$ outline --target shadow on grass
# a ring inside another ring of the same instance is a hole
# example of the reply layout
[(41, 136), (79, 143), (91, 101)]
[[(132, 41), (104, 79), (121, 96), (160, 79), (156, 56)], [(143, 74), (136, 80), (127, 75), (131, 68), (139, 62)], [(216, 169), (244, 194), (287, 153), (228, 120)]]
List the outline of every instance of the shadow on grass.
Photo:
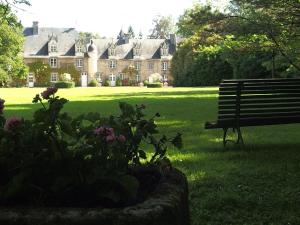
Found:
[[(183, 133), (184, 149), (180, 151), (171, 149), (168, 153), (174, 165), (184, 171), (188, 177), (190, 188), (190, 199), (192, 220), (192, 224), (230, 224), (235, 225), (246, 224), (250, 225), (263, 224), (300, 224), (299, 218), (300, 210), (300, 150), (300, 145), (298, 135), (299, 126), (285, 126), (251, 128), (243, 130), (246, 147), (243, 149), (229, 145), (225, 150), (222, 146), (222, 130), (204, 130), (204, 122), (216, 119), (217, 107), (217, 100), (215, 96), (202, 96), (215, 94), (215, 91), (194, 91), (190, 92), (153, 92), (125, 94), (101, 95), (94, 96), (98, 100), (86, 101), (70, 101), (63, 110), (69, 112), (74, 116), (92, 111), (96, 111), (103, 115), (113, 114), (118, 116), (118, 101), (125, 101), (132, 104), (145, 104), (147, 108), (145, 112), (149, 118), (158, 111), (163, 116), (157, 120), (162, 133), (169, 135), (179, 132)], [(14, 115), (30, 118), (34, 110), (41, 107), (31, 104), (6, 105), (5, 112), (7, 116)], [(105, 96), (114, 98), (109, 100), (100, 99)], [(165, 98), (158, 98), (163, 94)], [(176, 98), (171, 96), (181, 96)]]
[(172, 97), (179, 97), (188, 98), (186, 97), (193, 98), (201, 98), (205, 98), (210, 97), (215, 98), (218, 93), (217, 91), (213, 90), (200, 90), (202, 89), (195, 91), (177, 91), (167, 92), (169, 91), (163, 92), (164, 91), (156, 92), (146, 92), (118, 93), (114, 93), (110, 95), (96, 95), (92, 97), (102, 98), (100, 97), (106, 98), (110, 97), (123, 98), (137, 98), (148, 97), (152, 98), (161, 97), (167, 98)]

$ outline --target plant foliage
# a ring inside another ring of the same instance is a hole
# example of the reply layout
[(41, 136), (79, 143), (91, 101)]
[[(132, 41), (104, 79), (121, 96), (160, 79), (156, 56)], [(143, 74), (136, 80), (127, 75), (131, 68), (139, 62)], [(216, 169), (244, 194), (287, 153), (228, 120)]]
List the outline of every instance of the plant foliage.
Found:
[[(177, 134), (174, 138), (169, 138), (165, 135), (159, 136), (155, 118), (161, 116), (157, 113), (149, 119), (145, 118), (144, 112), (145, 106), (141, 105), (132, 106), (124, 102), (119, 103), (121, 114), (117, 116), (104, 117), (97, 113), (88, 113), (73, 118), (62, 110), (68, 100), (55, 95), (57, 88), (50, 87), (42, 93), (34, 96), (33, 103), (42, 105), (34, 114), (32, 121), (14, 117), (6, 119), (3, 115), (4, 101), (0, 98), (0, 205), (12, 205), (19, 204), (57, 206), (118, 206), (136, 202), (143, 183), (136, 175), (135, 169), (139, 167), (145, 168), (154, 167), (159, 169), (161, 165), (169, 165), (166, 155), (167, 148), (169, 143), (178, 148), (182, 147), (181, 134)], [(152, 153), (148, 152), (152, 149)]]

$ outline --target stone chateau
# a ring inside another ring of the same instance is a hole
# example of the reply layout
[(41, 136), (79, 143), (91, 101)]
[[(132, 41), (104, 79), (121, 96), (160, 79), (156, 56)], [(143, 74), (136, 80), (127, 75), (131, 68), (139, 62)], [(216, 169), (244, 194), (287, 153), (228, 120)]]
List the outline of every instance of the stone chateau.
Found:
[[(81, 86), (86, 86), (92, 80), (97, 80), (100, 84), (107, 80), (110, 86), (115, 86), (117, 79), (124, 80), (130, 80), (138, 84), (146, 80), (151, 80), (152, 76), (159, 76), (164, 82), (172, 82), (172, 77), (170, 73), (170, 61), (176, 49), (176, 36), (172, 33), (169, 39), (129, 39), (127, 35), (121, 30), (117, 38), (97, 39), (89, 40), (87, 44), (85, 40), (80, 39), (79, 34), (74, 28), (49, 28), (39, 27), (37, 22), (33, 22), (33, 26), (24, 29), (25, 42), (24, 47), (24, 60), (26, 64), (32, 63), (38, 60), (48, 63), (50, 67), (54, 70), (63, 66), (74, 65), (81, 75)], [(34, 74), (30, 71), (27, 82), (30, 87), (34, 86), (35, 79)], [(59, 74), (51, 71), (50, 82), (56, 82), (59, 78)], [(134, 75), (127, 75), (128, 68), (134, 71)]]

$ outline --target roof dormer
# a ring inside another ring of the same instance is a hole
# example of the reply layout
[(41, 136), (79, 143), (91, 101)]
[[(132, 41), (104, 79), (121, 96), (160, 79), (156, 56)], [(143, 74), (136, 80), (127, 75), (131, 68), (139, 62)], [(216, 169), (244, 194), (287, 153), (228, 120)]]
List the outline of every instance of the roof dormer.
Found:
[(75, 42), (75, 55), (78, 56), (83, 56), (85, 51), (85, 47), (83, 39), (76, 39)]
[(52, 33), (52, 35), (49, 35), (48, 38), (48, 54), (54, 56), (52, 55), (57, 55), (58, 51), (58, 45), (57, 47), (58, 41), (57, 36)]
[(110, 58), (114, 58), (116, 55), (116, 43), (111, 42), (111, 43), (108, 44), (108, 57)]
[(141, 42), (137, 42), (133, 43), (133, 57), (135, 58), (139, 58), (141, 56), (141, 52), (142, 48), (141, 49), (141, 45), (142, 47)]
[(164, 57), (168, 57), (169, 55), (169, 45), (165, 42), (163, 43), (162, 44), (160, 48), (160, 52), (162, 59)]

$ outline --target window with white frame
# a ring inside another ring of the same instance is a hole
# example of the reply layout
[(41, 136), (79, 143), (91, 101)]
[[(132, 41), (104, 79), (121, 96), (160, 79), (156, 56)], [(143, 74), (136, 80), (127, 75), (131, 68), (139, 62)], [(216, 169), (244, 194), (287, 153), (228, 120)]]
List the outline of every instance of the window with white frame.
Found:
[(83, 59), (76, 59), (76, 66), (79, 67), (83, 67)]
[(168, 49), (166, 48), (162, 48), (162, 56), (167, 56), (168, 54)]
[(168, 70), (168, 62), (162, 62), (162, 70)]
[(163, 74), (163, 81), (168, 81), (168, 77), (167, 74)]
[(52, 68), (56, 68), (57, 66), (57, 58), (50, 58), (49, 63), (50, 61), (50, 67)]
[(141, 68), (141, 62), (140, 61), (136, 61), (135, 64), (135, 69), (139, 71)]
[(51, 73), (50, 80), (50, 82), (54, 82), (58, 81), (58, 73)]
[(119, 73), (119, 77), (122, 81), (123, 79), (124, 81), (125, 77), (124, 73)]
[(29, 73), (28, 76), (28, 82), (34, 82), (34, 74), (33, 73)]
[(136, 81), (139, 82), (140, 82), (141, 78), (139, 74), (137, 74), (136, 77)]
[(76, 45), (76, 52), (83, 52), (83, 49), (81, 45)]
[(112, 69), (116, 68), (116, 60), (110, 60), (109, 63), (109, 68)]
[(154, 63), (150, 62), (149, 64), (148, 62), (148, 70), (153, 70), (154, 68)]
[(56, 43), (52, 43), (50, 46), (50, 52), (57, 52), (57, 47)]
[(109, 56), (115, 56), (116, 55), (116, 51), (115, 48), (112, 47), (108, 49), (108, 52)]

